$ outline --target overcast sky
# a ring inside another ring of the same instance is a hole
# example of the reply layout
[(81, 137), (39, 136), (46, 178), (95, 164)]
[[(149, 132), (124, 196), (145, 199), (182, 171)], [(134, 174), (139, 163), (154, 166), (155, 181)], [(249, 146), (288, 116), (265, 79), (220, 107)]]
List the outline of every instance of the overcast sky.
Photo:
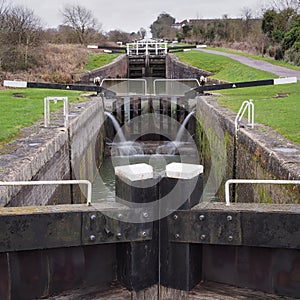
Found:
[(226, 14), (230, 17), (241, 17), (243, 8), (247, 7), (257, 11), (266, 3), (270, 2), (270, 0), (200, 0), (106, 0), (53, 0), (49, 1), (33, 0), (13, 0), (12, 3), (16, 5), (22, 5), (31, 9), (41, 18), (42, 22), (45, 27), (56, 27), (63, 22), (60, 12), (66, 4), (78, 4), (92, 10), (95, 17), (99, 22), (105, 32), (116, 29), (122, 30), (128, 32), (136, 32), (142, 27), (149, 31), (149, 27), (157, 18), (160, 13), (164, 12), (168, 13), (179, 22), (185, 19), (208, 18), (221, 18)]

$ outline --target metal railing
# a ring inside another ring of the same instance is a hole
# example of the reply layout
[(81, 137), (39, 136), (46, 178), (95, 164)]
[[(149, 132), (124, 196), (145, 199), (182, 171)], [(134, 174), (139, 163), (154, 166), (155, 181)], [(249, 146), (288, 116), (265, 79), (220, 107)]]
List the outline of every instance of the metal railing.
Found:
[[(130, 82), (140, 82), (144, 84), (144, 92), (141, 94), (145, 95), (147, 94), (148, 88), (147, 80), (145, 79), (141, 79), (123, 78), (103, 78), (100, 84), (101, 88), (105, 82), (121, 82), (119, 83), (125, 82), (129, 83)], [(124, 90), (124, 93), (121, 93), (117, 91), (114, 91), (118, 94), (126, 94), (130, 94), (130, 91), (128, 91), (129, 87), (127, 85), (127, 93)], [(109, 87), (112, 89), (113, 91), (113, 87)]]
[(248, 102), (247, 100), (243, 102), (235, 119), (235, 133), (236, 137), (239, 130), (239, 126), (242, 119), (247, 110), (248, 110), (248, 125), (250, 125), (253, 130), (254, 126), (254, 107), (253, 100), (249, 100)]
[(57, 102), (58, 101), (63, 101), (63, 109), (64, 123), (64, 127), (68, 127), (68, 97), (45, 97), (44, 100), (44, 126), (47, 127), (49, 126), (50, 122), (50, 101), (54, 101), (55, 105)]
[(126, 44), (127, 48), (127, 55), (132, 55), (130, 54), (137, 55), (143, 54), (147, 55), (151, 52), (155, 53), (155, 55), (162, 54), (160, 53), (167, 54), (167, 43), (162, 43), (150, 41), (142, 41), (140, 42), (132, 43), (128, 43)]
[(92, 191), (92, 185), (90, 181), (86, 180), (57, 180), (49, 181), (51, 180), (47, 181), (20, 181), (6, 182), (0, 181), (0, 186), (25, 186), (44, 185), (66, 185), (83, 184), (87, 186), (87, 205), (89, 206), (91, 205)]
[(230, 206), (230, 184), (238, 183), (239, 184), (274, 184), (285, 185), (289, 184), (300, 185), (300, 180), (271, 180), (245, 179), (229, 179), (225, 184), (225, 196), (226, 206)]
[[(173, 83), (172, 82), (176, 83), (177, 82), (196, 82), (196, 83), (199, 88), (200, 84), (200, 83), (198, 79), (194, 78), (189, 78), (191, 79), (186, 78), (184, 79), (155, 79), (153, 82), (153, 91), (154, 95), (157, 95), (157, 83), (161, 82), (165, 82), (165, 83), (169, 82)], [(189, 90), (192, 88), (187, 86), (187, 91)], [(181, 92), (183, 95), (186, 91), (181, 91)]]

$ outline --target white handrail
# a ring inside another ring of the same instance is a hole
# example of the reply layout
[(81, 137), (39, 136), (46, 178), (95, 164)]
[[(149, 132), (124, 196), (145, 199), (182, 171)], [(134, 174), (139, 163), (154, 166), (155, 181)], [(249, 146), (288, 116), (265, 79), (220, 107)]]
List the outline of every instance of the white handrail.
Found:
[(101, 88), (103, 84), (106, 81), (119, 81), (123, 82), (122, 81), (126, 82), (127, 80), (127, 82), (132, 81), (137, 81), (137, 82), (139, 81), (144, 83), (144, 95), (148, 94), (147, 93), (148, 88), (147, 81), (146, 79), (142, 79), (126, 78), (103, 78), (100, 84)]
[(196, 81), (197, 85), (200, 86), (200, 83), (198, 79), (194, 78), (189, 78), (191, 79), (186, 78), (184, 79), (155, 79), (153, 82), (153, 92), (155, 96), (156, 94), (156, 83), (159, 82), (177, 82), (175, 81), (179, 82), (184, 81), (182, 82), (187, 81)]
[(20, 181), (6, 182), (0, 181), (0, 186), (25, 186), (44, 185), (62, 185), (79, 184), (83, 184), (87, 185), (87, 205), (89, 206), (91, 205), (92, 189), (92, 185), (90, 181), (86, 180), (56, 180), (50, 181)]
[(240, 122), (248, 108), (248, 125), (251, 125), (252, 130), (254, 127), (254, 106), (253, 101), (251, 98), (248, 102), (247, 100), (243, 102), (235, 119), (235, 133), (236, 137), (239, 130), (239, 126)]
[(57, 102), (58, 101), (63, 101), (63, 110), (64, 122), (64, 126), (65, 128), (68, 127), (68, 97), (45, 97), (44, 100), (44, 127), (48, 127), (50, 123), (50, 101), (54, 101), (55, 105)]
[(144, 41), (138, 41), (134, 43), (127, 43), (126, 45), (127, 51), (127, 55), (129, 55), (132, 53), (136, 54), (134, 55), (139, 55), (140, 53), (148, 55), (150, 53), (150, 49), (151, 50), (155, 51), (156, 56), (157, 55), (161, 52), (165, 53), (166, 55), (168, 51), (167, 44), (166, 42)]
[(225, 194), (226, 206), (230, 206), (230, 196), (229, 192), (230, 192), (229, 188), (230, 184), (236, 183), (247, 184), (278, 184), (282, 185), (291, 184), (300, 185), (300, 180), (266, 180), (248, 179), (229, 179), (225, 184)]

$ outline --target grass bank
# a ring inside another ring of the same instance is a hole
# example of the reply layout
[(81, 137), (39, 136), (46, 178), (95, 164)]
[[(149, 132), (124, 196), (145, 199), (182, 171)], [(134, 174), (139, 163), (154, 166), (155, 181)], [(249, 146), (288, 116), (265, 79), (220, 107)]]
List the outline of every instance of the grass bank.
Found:
[(258, 80), (269, 78), (274, 78), (278, 76), (270, 73), (246, 66), (230, 58), (224, 56), (207, 53), (196, 50), (192, 50), (192, 51), (176, 53), (176, 56), (182, 61), (186, 63), (194, 66), (198, 68), (206, 70), (215, 74), (211, 77), (216, 79), (233, 82), (237, 81)]
[[(237, 113), (243, 101), (253, 99), (255, 106), (255, 121), (269, 126), (287, 138), (296, 143), (300, 144), (300, 82), (293, 84), (273, 86), (254, 87), (250, 88), (224, 90), (220, 91), (222, 96), (218, 97), (218, 103), (229, 108)], [(180, 60), (194, 66), (214, 73), (214, 78), (231, 82), (239, 81), (258, 80), (276, 78), (276, 75), (245, 66), (229, 58), (199, 51), (189, 51), (191, 52), (180, 53), (176, 54)], [(277, 94), (287, 94), (288, 96), (284, 98), (277, 98)]]
[[(300, 145), (300, 84), (298, 81), (297, 83), (284, 85), (259, 87), (222, 91), (223, 96), (218, 99), (218, 103), (229, 108), (237, 113), (243, 101), (252, 99), (255, 106), (255, 122), (261, 123), (269, 126), (290, 140)], [(289, 96), (282, 98), (278, 97), (279, 94), (285, 94)]]
[(113, 60), (119, 56), (119, 54), (89, 54), (87, 63), (85, 67), (86, 70), (90, 71), (97, 68), (101, 67), (108, 64), (113, 61)]
[[(30, 126), (43, 119), (44, 109), (44, 98), (50, 96), (67, 96), (70, 103), (72, 103), (81, 101), (80, 92), (73, 91), (38, 89), (12, 89), (8, 90), (0, 90), (0, 104), (1, 108), (0, 119), (0, 146), (9, 141), (15, 138), (19, 135), (21, 129)], [(56, 110), (64, 105), (59, 100), (57, 104), (51, 103), (50, 107), (52, 111)]]
[[(44, 89), (12, 89), (8, 90), (0, 90), (0, 104), (1, 108), (0, 115), (0, 146), (16, 138), (19, 134), (21, 129), (32, 125), (43, 118), (43, 98), (50, 96), (68, 96), (70, 104), (71, 103), (82, 101), (80, 97), (81, 92), (77, 91), (71, 91)], [(85, 70), (91, 70), (106, 65), (118, 57), (118, 54), (89, 54), (86, 65), (84, 67)], [(51, 102), (51, 111), (54, 111), (62, 107), (62, 103), (60, 100), (56, 105)], [(48, 78), (40, 78), (49, 82)], [(60, 52), (64, 53), (62, 48)], [(64, 65), (62, 61), (60, 65)], [(16, 97), (17, 93), (20, 97)], [(82, 53), (81, 56), (85, 56)], [(61, 60), (65, 61), (66, 59)]]

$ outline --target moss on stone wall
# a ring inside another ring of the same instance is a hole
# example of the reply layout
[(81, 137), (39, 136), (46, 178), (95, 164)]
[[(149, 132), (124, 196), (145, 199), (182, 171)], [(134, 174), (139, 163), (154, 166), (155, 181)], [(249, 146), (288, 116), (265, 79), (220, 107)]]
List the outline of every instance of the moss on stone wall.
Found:
[[(216, 195), (223, 201), (225, 200), (224, 189), (225, 182), (234, 177), (240, 179), (292, 179), (293, 170), (298, 166), (291, 168), (292, 164), (287, 164), (273, 154), (272, 150), (265, 145), (269, 142), (269, 137), (265, 137), (271, 131), (262, 132), (260, 129), (255, 132), (246, 129), (240, 130), (237, 142), (234, 141), (234, 117), (230, 111), (220, 107), (216, 103), (212, 98), (206, 97), (200, 97), (197, 106), (196, 139), (200, 156), (205, 168), (204, 168), (206, 183), (211, 175), (216, 186)], [(290, 185), (287, 186), (277, 185), (240, 184), (236, 185), (235, 196), (231, 201), (244, 202), (271, 203), (300, 203), (300, 194), (299, 187)], [(293, 174), (295, 180), (298, 176)], [(236, 153), (233, 152), (236, 146)]]

